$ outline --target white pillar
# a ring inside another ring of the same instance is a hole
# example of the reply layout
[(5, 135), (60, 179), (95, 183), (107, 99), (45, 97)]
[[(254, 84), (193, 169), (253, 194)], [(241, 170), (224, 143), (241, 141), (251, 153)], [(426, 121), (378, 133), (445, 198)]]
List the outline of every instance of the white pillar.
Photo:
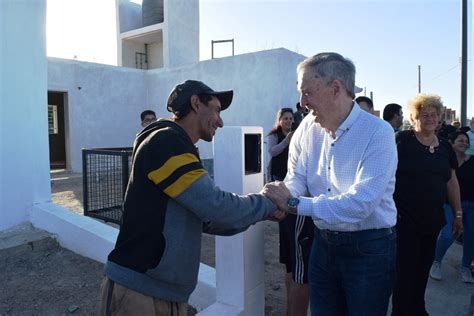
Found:
[(51, 197), (49, 169), (49, 154), (47, 124), (47, 67), (45, 34), (46, 8), (46, 0), (0, 0), (0, 144), (0, 231), (28, 220), (28, 213), (32, 208), (34, 204), (49, 201)]
[[(198, 315), (264, 315), (265, 300), (264, 289), (264, 259), (263, 236), (263, 224), (259, 223), (250, 227), (247, 231), (231, 237), (216, 237), (216, 302)], [(224, 127), (217, 132), (214, 141), (214, 178), (217, 186), (226, 191), (242, 194), (258, 192), (262, 189), (264, 181), (263, 174), (262, 127)]]
[(194, 63), (199, 61), (199, 0), (164, 0), (164, 21), (165, 27), (163, 35), (164, 67), (171, 68), (180, 67), (185, 64)]

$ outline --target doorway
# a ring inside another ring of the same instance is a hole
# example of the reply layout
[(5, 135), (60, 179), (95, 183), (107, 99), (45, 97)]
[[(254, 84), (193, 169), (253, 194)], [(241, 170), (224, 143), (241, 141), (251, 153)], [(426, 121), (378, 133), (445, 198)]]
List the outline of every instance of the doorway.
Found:
[(48, 125), (49, 143), (50, 165), (50, 169), (65, 169), (66, 167), (65, 125), (64, 105), (65, 97), (65, 93), (48, 91)]

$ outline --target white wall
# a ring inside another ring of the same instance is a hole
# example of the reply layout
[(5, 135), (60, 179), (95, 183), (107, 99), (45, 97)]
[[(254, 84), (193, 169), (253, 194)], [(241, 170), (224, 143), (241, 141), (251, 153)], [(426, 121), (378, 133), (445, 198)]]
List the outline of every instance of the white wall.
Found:
[[(124, 67), (135, 68), (140, 69), (140, 67), (137, 67), (136, 62), (136, 58), (135, 54), (138, 53), (145, 53), (145, 48), (144, 44), (135, 42), (133, 41), (123, 41), (121, 44), (121, 52), (122, 56), (121, 63), (120, 65)], [(149, 68), (149, 63), (148, 65), (144, 64), (146, 65), (142, 68), (145, 69)]]
[(145, 71), (141, 70), (59, 59), (49, 59), (48, 70), (48, 91), (62, 91), (67, 93), (67, 110), (66, 125), (69, 132), (68, 139), (68, 150), (66, 154), (68, 165), (74, 171), (80, 172), (82, 167), (81, 148), (119, 147), (131, 147), (135, 136), (141, 129), (139, 114), (149, 106), (146, 97)]
[(46, 5), (45, 0), (16, 0), (14, 1), (0, 1), (0, 112), (0, 220), (0, 230), (11, 227), (28, 219), (28, 213), (34, 204), (49, 201), (51, 197), (49, 170), (49, 154), (47, 124), (47, 69), (46, 48), (44, 39), (45, 33), (45, 25)]
[(151, 31), (150, 26), (143, 27), (141, 12), (141, 5), (137, 5), (129, 2), (129, 0), (116, 0), (117, 15), (118, 17), (117, 23), (118, 57), (119, 65), (135, 68), (134, 58), (136, 52), (143, 52), (144, 48), (139, 45), (133, 45), (130, 39), (122, 41), (120, 33), (136, 30), (135, 34), (135, 40), (141, 43), (149, 43), (148, 58), (149, 62), (148, 69), (151, 69), (159, 67), (172, 68), (199, 61), (199, 0), (163, 0), (164, 17), (164, 21), (156, 25), (162, 30), (162, 37), (150, 38)]
[[(269, 132), (274, 123), (277, 110), (282, 107), (290, 107), (294, 108), (299, 99), (296, 87), (296, 65), (306, 57), (284, 49), (276, 49), (204, 61), (168, 70), (151, 70), (147, 72), (149, 100), (154, 100), (156, 104), (163, 104), (162, 108), (157, 108), (157, 114), (164, 116), (169, 115), (164, 106), (169, 93), (175, 84), (190, 79), (195, 79), (203, 81), (215, 90), (224, 89), (234, 89), (234, 98), (230, 107), (222, 113), (225, 126), (263, 126), (264, 136)], [(212, 158), (212, 147), (210, 143), (198, 142), (201, 158)]]
[[(234, 89), (234, 99), (231, 107), (222, 113), (225, 126), (262, 126), (266, 135), (273, 125), (276, 111), (281, 107), (294, 107), (299, 98), (296, 89), (296, 65), (305, 57), (284, 49), (272, 50), (204, 61), (172, 69), (140, 70), (58, 59), (49, 59), (48, 74), (48, 90), (68, 92), (66, 124), (69, 130), (67, 159), (73, 171), (81, 172), (81, 148), (120, 147), (131, 146), (136, 133), (141, 129), (139, 115), (143, 110), (149, 108), (155, 111), (159, 117), (169, 118), (171, 114), (166, 109), (166, 103), (169, 93), (177, 83), (190, 79), (202, 80), (213, 89)], [(198, 142), (202, 158), (212, 158), (212, 143)]]
[(199, 0), (164, 0), (164, 21), (165, 25), (163, 42), (164, 54), (164, 66), (170, 68), (177, 67), (182, 65), (199, 61)]
[(148, 45), (147, 52), (148, 50), (148, 69), (162, 68), (164, 66), (164, 62), (163, 57), (164, 57), (163, 50), (163, 44), (162, 42), (159, 42)]

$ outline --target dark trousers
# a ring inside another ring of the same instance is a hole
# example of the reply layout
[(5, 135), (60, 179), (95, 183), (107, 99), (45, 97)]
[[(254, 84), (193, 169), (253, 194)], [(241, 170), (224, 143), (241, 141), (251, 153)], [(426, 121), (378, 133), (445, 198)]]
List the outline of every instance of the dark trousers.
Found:
[(391, 228), (353, 232), (333, 232), (316, 229), (310, 257), (309, 273), (311, 316), (344, 316), (349, 315), (382, 316), (386, 315), (390, 296), (392, 292), (395, 277), (396, 233)]
[(412, 316), (428, 315), (426, 310), (424, 297), (430, 269), (434, 258), (435, 249), (437, 234), (421, 234), (412, 229), (405, 229), (402, 227), (397, 227), (397, 268), (395, 288), (392, 299), (392, 316)]

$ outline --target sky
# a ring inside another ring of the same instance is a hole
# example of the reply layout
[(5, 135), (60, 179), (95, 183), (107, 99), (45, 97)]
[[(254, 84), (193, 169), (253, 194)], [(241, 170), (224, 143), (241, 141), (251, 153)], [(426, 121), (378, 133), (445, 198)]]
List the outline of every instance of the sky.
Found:
[[(356, 84), (365, 89), (367, 96), (372, 92), (376, 110), (382, 110), (387, 103), (398, 103), (405, 107), (410, 99), (418, 93), (418, 65), (421, 65), (421, 92), (439, 94), (446, 106), (456, 110), (459, 117), (460, 102), (461, 0), (232, 0), (200, 0), (200, 60), (211, 59), (211, 40), (235, 39), (235, 55), (282, 47), (306, 56), (328, 51), (338, 52), (353, 61), (357, 69)], [(81, 60), (116, 65), (117, 61), (116, 47), (115, 0), (47, 0), (47, 56)], [(468, 118), (474, 117), (474, 100), (472, 94), (474, 90), (473, 61), (473, 27), (470, 21), (469, 30), (470, 44), (468, 94)], [(215, 47), (215, 57), (231, 56), (231, 44), (220, 44)], [(472, 0), (468, 14), (471, 22), (473, 15)]]

